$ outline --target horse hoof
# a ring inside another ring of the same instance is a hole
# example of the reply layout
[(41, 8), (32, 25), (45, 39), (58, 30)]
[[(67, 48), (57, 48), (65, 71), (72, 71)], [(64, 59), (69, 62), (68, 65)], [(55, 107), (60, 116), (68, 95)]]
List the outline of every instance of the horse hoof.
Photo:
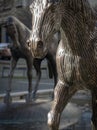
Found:
[(6, 95), (4, 98), (4, 103), (8, 105), (10, 105), (12, 102), (12, 97), (10, 95)]
[(50, 129), (51, 130), (58, 130), (58, 124), (57, 119), (59, 118), (55, 117), (55, 112), (54, 114), (51, 110), (48, 114), (48, 122), (47, 123)]
[(33, 94), (28, 94), (25, 99), (26, 99), (26, 103), (29, 104), (31, 104), (33, 102), (32, 95)]
[(47, 122), (50, 127), (52, 126), (53, 118), (53, 116), (51, 112), (49, 112), (48, 115), (48, 122)]
[(32, 101), (36, 101), (36, 97), (34, 97), (33, 96)]
[(36, 99), (36, 95), (32, 94), (32, 100), (35, 101)]

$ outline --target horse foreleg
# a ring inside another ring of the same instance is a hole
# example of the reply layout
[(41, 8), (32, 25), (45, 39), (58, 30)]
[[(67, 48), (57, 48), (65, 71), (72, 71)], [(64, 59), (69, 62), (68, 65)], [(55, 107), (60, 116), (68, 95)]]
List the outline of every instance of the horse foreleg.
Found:
[(54, 93), (54, 100), (53, 105), (51, 110), (48, 114), (48, 124), (51, 130), (58, 130), (59, 129), (60, 117), (62, 112), (64, 108), (68, 102), (68, 101), (71, 97), (71, 96), (77, 91), (73, 89), (72, 91), (68, 89), (73, 88), (71, 87), (70, 87), (66, 84), (60, 81), (59, 80), (55, 88)]
[(8, 106), (12, 101), (12, 99), (10, 95), (12, 83), (13, 73), (14, 75), (14, 70), (16, 66), (17, 62), (18, 59), (16, 59), (12, 57), (10, 67), (10, 71), (8, 81), (8, 87), (6, 92), (6, 96), (4, 98), (4, 104), (5, 102)]
[(27, 61), (27, 70), (28, 84), (28, 93), (26, 98), (26, 102), (29, 103), (33, 102), (32, 101), (32, 66), (33, 62), (32, 59), (27, 59), (26, 63)]
[(37, 75), (36, 83), (33, 90), (33, 96), (32, 94), (34, 101), (36, 97), (36, 92), (37, 92), (40, 80), (41, 76), (41, 67), (40, 69), (41, 64), (41, 60), (39, 59), (34, 59), (34, 60), (33, 64), (36, 71)]

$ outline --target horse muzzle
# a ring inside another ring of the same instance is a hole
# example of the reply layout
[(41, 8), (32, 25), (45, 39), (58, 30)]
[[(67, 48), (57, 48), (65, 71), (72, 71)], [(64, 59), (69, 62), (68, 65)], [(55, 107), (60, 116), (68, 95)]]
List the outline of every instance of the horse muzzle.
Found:
[(47, 50), (45, 46), (44, 48), (44, 44), (41, 40), (37, 40), (39, 41), (32, 43), (32, 52), (34, 57), (37, 58), (41, 58), (45, 57), (46, 53), (47, 55)]

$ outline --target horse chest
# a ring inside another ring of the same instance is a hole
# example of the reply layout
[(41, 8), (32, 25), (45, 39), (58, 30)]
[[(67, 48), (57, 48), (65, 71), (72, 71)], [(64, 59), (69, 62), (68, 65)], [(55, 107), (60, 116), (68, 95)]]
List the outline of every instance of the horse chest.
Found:
[(59, 73), (58, 73), (62, 80), (67, 83), (73, 85), (73, 84), (77, 84), (80, 87), (90, 88), (90, 86), (96, 86), (97, 82), (97, 68), (95, 64), (93, 64), (95, 63), (90, 61), (92, 60), (88, 60), (84, 58), (78, 57), (80, 56), (75, 56), (69, 53), (65, 53), (65, 51), (63, 51), (58, 53), (57, 54), (57, 64)]

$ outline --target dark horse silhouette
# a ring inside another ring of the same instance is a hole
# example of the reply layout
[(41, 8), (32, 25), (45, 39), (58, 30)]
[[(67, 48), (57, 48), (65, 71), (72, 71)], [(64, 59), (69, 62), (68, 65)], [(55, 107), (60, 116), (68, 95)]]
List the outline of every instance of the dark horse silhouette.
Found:
[[(41, 67), (41, 62), (46, 58), (48, 62), (48, 66), (50, 71), (50, 76), (52, 79), (52, 73), (54, 77), (54, 86), (56, 85), (57, 79), (56, 63), (55, 60), (56, 51), (58, 43), (58, 39), (55, 37), (50, 41), (54, 43), (52, 46), (51, 45), (46, 56), (39, 59), (33, 58), (33, 57), (29, 42), (27, 41), (31, 34), (31, 31), (21, 22), (17, 18), (13, 16), (9, 16), (6, 21), (5, 25), (7, 33), (10, 37), (12, 40), (12, 45), (10, 47), (12, 55), (11, 62), (10, 72), (9, 77), (9, 82), (6, 95), (4, 101), (5, 103), (9, 104), (11, 102), (11, 98), (10, 94), (11, 90), (11, 84), (14, 71), (15, 68), (19, 59), (20, 58), (24, 58), (26, 60), (27, 66), (27, 74), (29, 83), (28, 88), (28, 92), (29, 92), (26, 99), (27, 102), (31, 102), (33, 97), (33, 99), (35, 99), (37, 90), (38, 88), (39, 83), (41, 76), (41, 70), (40, 65)], [(34, 87), (33, 92), (33, 96), (32, 93), (32, 68), (33, 64), (37, 73), (37, 77), (36, 84)], [(57, 44), (54, 46), (55, 42)]]
[[(57, 67), (58, 75), (58, 81), (54, 91), (54, 100), (53, 105), (50, 112), (48, 114), (48, 126), (49, 124), (51, 130), (58, 130), (60, 121), (61, 114), (64, 108), (71, 98), (78, 90), (83, 89), (85, 88), (90, 90), (92, 95), (92, 107), (93, 111), (92, 120), (96, 130), (97, 130), (97, 28), (94, 13), (88, 1), (89, 0), (34, 0), (31, 5), (30, 7), (32, 14), (33, 19), (32, 20), (33, 25), (32, 26), (32, 35), (30, 38), (30, 42), (32, 42), (32, 49), (34, 53), (34, 57), (39, 57), (43, 56), (44, 53), (44, 56), (49, 45), (47, 44), (46, 44), (56, 31), (60, 29), (61, 33), (61, 40), (58, 47), (56, 58)], [(41, 48), (37, 45), (41, 42)]]

